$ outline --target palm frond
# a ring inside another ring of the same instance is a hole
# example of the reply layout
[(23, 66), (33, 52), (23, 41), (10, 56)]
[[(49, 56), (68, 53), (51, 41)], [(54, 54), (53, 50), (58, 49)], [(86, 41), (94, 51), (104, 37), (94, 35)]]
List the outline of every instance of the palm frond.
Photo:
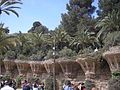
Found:
[(0, 6), (4, 4), (4, 3), (8, 1), (9, 0), (1, 0), (0, 5)]
[(0, 5), (1, 13), (0, 14), (2, 14), (2, 12), (7, 13), (5, 14), (10, 15), (10, 13), (9, 12), (15, 13), (14, 14), (18, 17), (19, 17), (18, 13), (14, 10), (12, 9), (19, 9), (21, 8), (13, 5), (20, 4), (22, 4), (21, 0), (16, 1), (2, 0), (1, 0)]
[(5, 9), (13, 13), (18, 17), (19, 17), (19, 15), (16, 11), (9, 8), (7, 9)]
[(8, 15), (9, 15), (11, 14), (7, 11), (6, 10), (2, 11), (4, 12)]

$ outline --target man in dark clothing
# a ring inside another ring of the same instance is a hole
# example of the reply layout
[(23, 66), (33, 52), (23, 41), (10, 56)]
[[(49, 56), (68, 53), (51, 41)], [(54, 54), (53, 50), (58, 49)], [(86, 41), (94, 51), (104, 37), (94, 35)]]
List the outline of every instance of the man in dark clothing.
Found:
[(22, 85), (22, 90), (30, 90), (30, 86), (27, 81), (28, 80), (25, 80), (23, 86)]

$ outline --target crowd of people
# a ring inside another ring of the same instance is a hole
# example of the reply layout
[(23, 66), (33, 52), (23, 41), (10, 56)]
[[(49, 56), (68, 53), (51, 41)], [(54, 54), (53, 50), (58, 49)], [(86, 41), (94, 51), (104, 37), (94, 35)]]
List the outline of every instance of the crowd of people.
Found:
[[(21, 84), (21, 86), (22, 90), (44, 90), (44, 83), (39, 83), (39, 80), (34, 81), (36, 82), (31, 83), (26, 80), (24, 80)], [(62, 90), (87, 90), (84, 84), (84, 82), (75, 83), (71, 83), (71, 81), (70, 80), (66, 80), (65, 83), (64, 83), (62, 88), (64, 89)], [(17, 88), (15, 80), (9, 79), (10, 80), (1, 81), (0, 84), (0, 90), (16, 90)], [(94, 88), (94, 87), (90, 90), (96, 90), (98, 90)]]
[(63, 90), (86, 90), (86, 89), (83, 82), (80, 82), (76, 84), (71, 83), (71, 81), (67, 80), (63, 86)]
[[(44, 90), (44, 83), (38, 84), (38, 82), (36, 81), (32, 84), (30, 83), (26, 80), (24, 80), (21, 85), (22, 90)], [(0, 90), (16, 90), (17, 89), (16, 82), (14, 80), (10, 79), (8, 80), (4, 80), (0, 82)]]
[[(88, 90), (85, 84), (85, 82), (72, 82), (72, 84), (70, 80), (66, 80), (63, 86), (63, 90)], [(91, 85), (91, 87), (89, 82), (89, 90), (98, 90), (98, 87), (97, 89), (92, 81)]]
[(32, 84), (30, 83), (26, 80), (24, 80), (24, 82), (22, 84), (22, 90), (44, 90), (44, 83), (40, 83), (40, 85), (37, 80)]
[(8, 80), (4, 80), (0, 82), (0, 90), (16, 90), (16, 82), (14, 80), (10, 79)]

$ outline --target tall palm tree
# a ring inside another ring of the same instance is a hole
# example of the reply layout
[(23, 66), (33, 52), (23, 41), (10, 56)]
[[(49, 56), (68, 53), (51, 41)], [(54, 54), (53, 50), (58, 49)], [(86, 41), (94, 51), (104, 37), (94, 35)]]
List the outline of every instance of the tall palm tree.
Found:
[(19, 54), (26, 55), (30, 55), (28, 54), (32, 52), (30, 52), (31, 48), (31, 41), (30, 43), (29, 39), (28, 35), (29, 37), (28, 33), (24, 33), (20, 32), (19, 33), (15, 35), (17, 39), (16, 51), (19, 56)]
[(0, 0), (0, 14), (4, 13), (3, 12), (7, 14), (8, 15), (10, 15), (10, 12), (14, 13), (18, 18), (19, 16), (19, 14), (13, 9), (17, 9), (15, 8), (19, 9), (21, 8), (14, 5), (18, 4), (22, 4), (21, 1), (22, 0)]
[[(10, 35), (6, 33), (5, 32), (3, 27), (0, 27), (0, 52), (1, 54), (12, 47), (16, 45), (16, 40), (14, 36), (12, 35)], [(1, 24), (0, 26), (2, 26)]]
[[(5, 29), (7, 28), (2, 27), (5, 25), (0, 23), (0, 56), (3, 57), (4, 57), (4, 55), (7, 51), (8, 50), (12, 48), (16, 45), (16, 40), (14, 36), (10, 35), (7, 34), (9, 33), (6, 33)], [(1, 60), (4, 58), (1, 58), (0, 61), (0, 75), (1, 73)]]
[[(56, 47), (60, 50), (64, 48), (64, 47), (69, 45), (69, 41), (71, 38), (65, 30), (61, 28), (58, 28), (58, 30), (57, 28), (53, 34), (55, 35), (52, 35), (52, 38), (51, 36), (53, 43), (57, 44), (56, 45)], [(55, 40), (55, 42), (53, 41)]]
[(70, 46), (74, 48), (76, 51), (77, 52), (79, 52), (80, 49), (83, 50), (86, 48), (90, 47), (88, 46), (95, 47), (94, 43), (97, 42), (95, 38), (95, 36), (91, 36), (90, 34), (92, 34), (86, 30), (82, 29), (80, 30), (82, 31), (78, 31), (76, 35), (72, 40), (70, 44)]
[(120, 31), (120, 11), (117, 11), (113, 10), (110, 14), (109, 12), (107, 16), (106, 16), (101, 20), (97, 23), (96, 27), (97, 27), (101, 28), (99, 32), (98, 33), (97, 37), (100, 38), (101, 36), (105, 38), (108, 32), (119, 31)]
[(29, 40), (31, 43), (31, 45), (32, 43), (34, 47), (39, 47), (40, 48), (42, 44), (43, 42), (44, 44), (44, 40), (43, 37), (44, 37), (42, 33), (43, 32), (39, 33), (28, 33)]

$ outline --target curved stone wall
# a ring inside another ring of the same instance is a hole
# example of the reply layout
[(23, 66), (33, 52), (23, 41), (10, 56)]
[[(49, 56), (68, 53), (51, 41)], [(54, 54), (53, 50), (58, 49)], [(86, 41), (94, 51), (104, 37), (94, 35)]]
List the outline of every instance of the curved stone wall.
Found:
[[(75, 60), (67, 60), (62, 58), (58, 59), (55, 60), (55, 64), (54, 61), (53, 59), (52, 59), (44, 61), (31, 61), (25, 60), (27, 61), (15, 60), (3, 60), (3, 64), (1, 68), (0, 69), (0, 70), (4, 71), (2, 69), (6, 70), (6, 73), (12, 75), (11, 73), (15, 68), (16, 70), (19, 74), (17, 74), (18, 75), (22, 74), (26, 76), (31, 73), (31, 75), (43, 76), (43, 78), (46, 78), (47, 75), (52, 75), (53, 73), (54, 64), (55, 66), (55, 70), (56, 78), (59, 80), (68, 79), (80, 81), (80, 80), (82, 81), (86, 79), (87, 80), (93, 80), (95, 81), (97, 86), (100, 88), (102, 88), (101, 85), (98, 85), (97, 84), (102, 81), (102, 82), (107, 83), (107, 80), (110, 79), (111, 75), (114, 71), (120, 71), (120, 47), (111, 47), (113, 48), (109, 50), (102, 54), (105, 59), (104, 64), (107, 64), (102, 66), (104, 68), (101, 68), (100, 63), (104, 61), (98, 62), (98, 60), (91, 57), (92, 58), (79, 58)], [(1, 74), (5, 74), (5, 72), (1, 72)], [(13, 77), (16, 77), (16, 74), (15, 75), (14, 73)], [(105, 66), (107, 67), (104, 67)]]

